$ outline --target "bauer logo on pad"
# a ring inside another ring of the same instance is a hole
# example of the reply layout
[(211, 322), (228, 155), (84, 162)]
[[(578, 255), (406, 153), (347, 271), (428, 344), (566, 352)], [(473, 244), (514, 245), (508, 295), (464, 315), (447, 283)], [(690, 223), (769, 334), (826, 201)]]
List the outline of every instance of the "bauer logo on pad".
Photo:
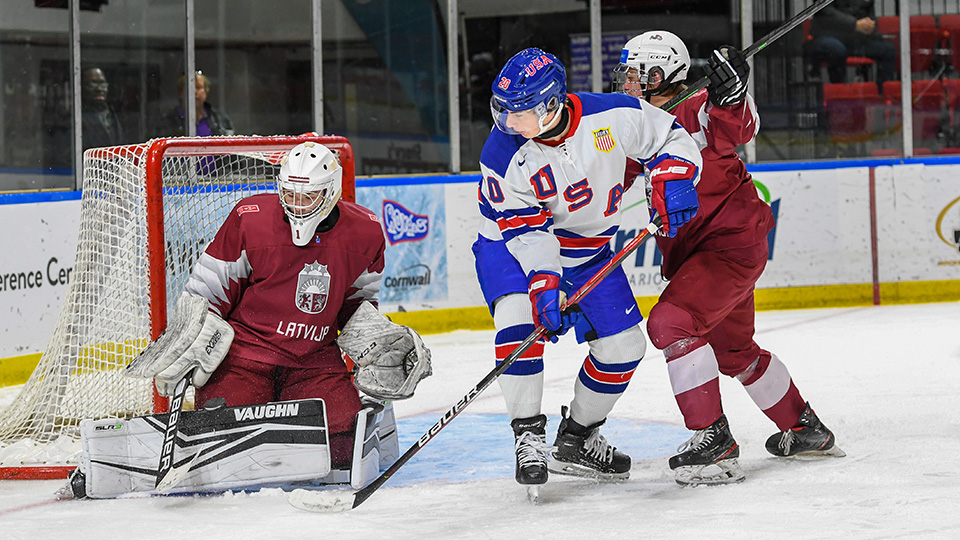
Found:
[(414, 213), (395, 201), (384, 200), (382, 213), (384, 227), (388, 241), (392, 244), (411, 241), (418, 241), (424, 239), (429, 232), (429, 220), (428, 216)]

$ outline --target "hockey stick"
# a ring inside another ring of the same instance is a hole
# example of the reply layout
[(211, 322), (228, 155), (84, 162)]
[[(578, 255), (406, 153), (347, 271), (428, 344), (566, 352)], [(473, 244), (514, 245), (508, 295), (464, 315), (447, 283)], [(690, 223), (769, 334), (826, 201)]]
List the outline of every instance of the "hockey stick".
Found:
[[(820, 0), (812, 4), (742, 51), (743, 56), (749, 58), (753, 56), (832, 2), (834, 0)], [(705, 75), (661, 107), (664, 111), (670, 111), (684, 101), (700, 90), (707, 87), (711, 81)]]
[[(355, 508), (364, 502), (461, 412), (495, 380), (501, 375), (526, 351), (539, 339), (549, 332), (541, 324), (525, 339), (493, 370), (471, 389), (451, 408), (412, 446), (385, 471), (367, 486), (351, 494), (342, 494), (321, 491), (295, 490), (288, 495), (288, 502), (296, 508), (316, 512), (338, 512)], [(574, 306), (616, 268), (652, 234), (656, 233), (660, 225), (660, 220), (657, 216), (651, 223), (626, 245), (575, 293), (562, 306), (561, 311)]]
[(175, 388), (164, 433), (163, 443), (160, 454), (155, 487), (159, 492), (168, 489), (179, 483), (199, 456), (199, 451), (190, 462), (180, 467), (172, 468), (174, 456), (175, 441), (178, 430), (186, 389), (192, 380), (193, 372), (192, 369), (180, 380)]

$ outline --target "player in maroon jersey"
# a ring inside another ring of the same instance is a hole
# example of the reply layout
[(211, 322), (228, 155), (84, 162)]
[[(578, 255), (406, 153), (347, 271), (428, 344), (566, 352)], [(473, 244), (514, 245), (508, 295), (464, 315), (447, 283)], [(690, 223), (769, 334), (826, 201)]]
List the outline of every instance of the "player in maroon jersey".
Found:
[[(768, 258), (767, 234), (775, 225), (770, 207), (762, 201), (735, 148), (752, 140), (760, 126), (752, 97), (747, 94), (749, 67), (743, 55), (735, 47), (725, 46), (713, 52), (706, 68), (711, 86), (694, 94), (671, 111), (700, 145), (703, 162), (701, 181), (696, 188), (700, 203), (698, 214), (672, 237), (657, 235), (655, 239), (663, 256), (661, 271), (668, 284), (648, 317), (647, 331), (654, 346), (664, 351), (673, 390), (687, 427), (696, 433), (669, 462), (679, 484), (729, 483), (745, 479), (736, 459), (740, 453), (722, 410), (718, 373), (737, 378), (760, 409), (775, 423), (780, 431), (769, 438), (765, 446), (774, 456), (841, 454), (832, 432), (826, 428), (801, 396), (782, 361), (753, 341), (755, 312), (754, 289)], [(614, 89), (648, 101), (659, 108), (681, 92), (691, 61), (684, 43), (671, 32), (651, 31), (631, 39), (624, 45), (619, 66), (614, 70)]]

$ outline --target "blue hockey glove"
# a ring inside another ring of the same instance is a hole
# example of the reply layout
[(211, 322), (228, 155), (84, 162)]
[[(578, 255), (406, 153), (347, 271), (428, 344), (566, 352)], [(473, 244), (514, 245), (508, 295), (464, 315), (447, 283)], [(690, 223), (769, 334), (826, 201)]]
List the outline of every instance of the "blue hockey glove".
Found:
[(750, 68), (744, 55), (739, 50), (732, 46), (724, 45), (712, 52), (705, 71), (710, 81), (708, 93), (710, 101), (717, 106), (725, 106), (737, 104), (743, 100), (747, 90)]
[(557, 342), (557, 336), (562, 335), (579, 321), (580, 314), (579, 310), (570, 310), (561, 312), (561, 307), (566, 299), (566, 294), (559, 289), (560, 281), (560, 276), (552, 272), (540, 272), (533, 274), (529, 281), (529, 295), (533, 310), (533, 319), (536, 326), (542, 325), (549, 331), (548, 336), (552, 342)]
[(675, 237), (678, 229), (694, 217), (699, 207), (698, 197), (695, 189), (694, 182), (698, 174), (697, 167), (692, 163), (684, 159), (664, 154), (649, 162), (650, 175), (652, 191), (651, 196), (651, 206), (662, 219), (662, 232), (669, 237)]

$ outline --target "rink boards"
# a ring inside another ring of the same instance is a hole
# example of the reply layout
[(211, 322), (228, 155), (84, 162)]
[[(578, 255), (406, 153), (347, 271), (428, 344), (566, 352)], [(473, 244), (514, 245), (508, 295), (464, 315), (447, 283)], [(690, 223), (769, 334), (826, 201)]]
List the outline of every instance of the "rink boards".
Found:
[[(758, 284), (757, 305), (762, 309), (924, 302), (960, 299), (960, 160), (948, 158), (765, 164), (750, 166), (760, 196), (771, 205), (778, 223), (767, 239), (772, 252), (766, 270)], [(413, 325), (425, 333), (463, 328), (488, 328), (492, 323), (477, 285), (471, 248), (479, 221), (476, 199), (477, 174), (357, 179), (357, 201), (379, 215), (387, 241), (387, 262), (381, 292), (382, 305), (399, 322)], [(25, 379), (52, 332), (72, 271), (80, 204), (78, 192), (0, 195), (0, 225), (6, 233), (0, 238), (0, 316), (0, 384), (16, 384), (3, 378)], [(659, 276), (659, 254), (653, 242), (646, 242), (623, 265), (644, 312), (652, 305), (665, 284)], [(615, 250), (626, 244), (646, 223), (647, 211), (642, 190), (632, 189), (623, 197), (623, 225), (611, 244)]]

